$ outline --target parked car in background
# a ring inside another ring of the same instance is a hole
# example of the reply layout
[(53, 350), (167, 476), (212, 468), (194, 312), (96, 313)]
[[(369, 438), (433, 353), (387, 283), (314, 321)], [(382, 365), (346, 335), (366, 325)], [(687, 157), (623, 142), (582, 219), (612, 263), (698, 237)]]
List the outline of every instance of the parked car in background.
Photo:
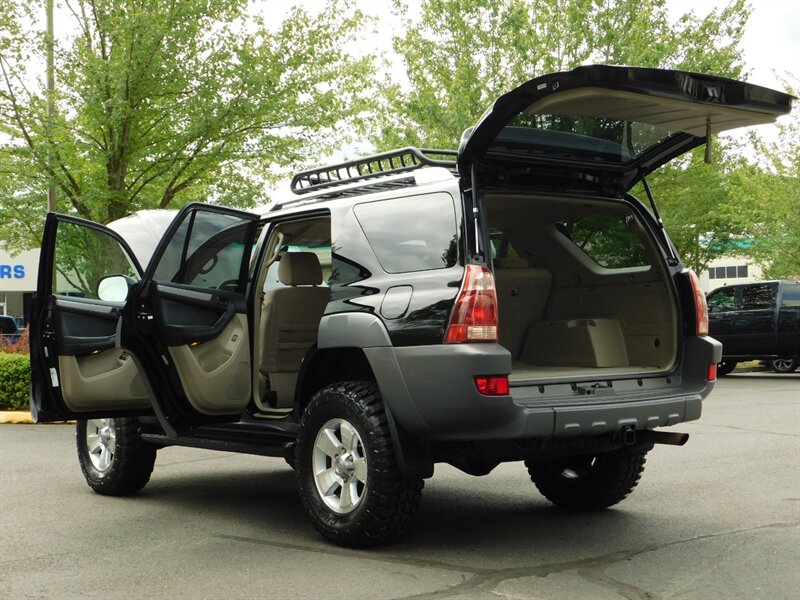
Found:
[(20, 336), (25, 330), (19, 327), (18, 326), (17, 321), (11, 316), (0, 315), (0, 339), (4, 342), (16, 343)]
[(800, 281), (782, 280), (727, 286), (713, 290), (708, 296), (709, 320), (710, 335), (723, 343), (723, 357), (718, 369), (718, 375), (729, 374), (739, 362), (749, 360), (763, 360), (776, 372), (794, 372), (800, 363)]

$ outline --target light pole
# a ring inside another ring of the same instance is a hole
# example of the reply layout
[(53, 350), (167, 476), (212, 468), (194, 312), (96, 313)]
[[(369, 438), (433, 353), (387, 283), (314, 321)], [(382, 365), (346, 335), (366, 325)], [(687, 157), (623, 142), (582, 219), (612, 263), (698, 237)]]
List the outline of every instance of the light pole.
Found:
[(54, 88), (55, 84), (54, 69), (54, 36), (53, 13), (53, 0), (46, 0), (47, 25), (46, 40), (47, 66), (47, 105), (48, 127), (48, 165), (50, 172), (50, 181), (48, 187), (47, 195), (48, 211), (52, 212), (56, 212), (56, 191), (54, 178), (53, 159), (53, 123), (55, 111), (54, 102)]

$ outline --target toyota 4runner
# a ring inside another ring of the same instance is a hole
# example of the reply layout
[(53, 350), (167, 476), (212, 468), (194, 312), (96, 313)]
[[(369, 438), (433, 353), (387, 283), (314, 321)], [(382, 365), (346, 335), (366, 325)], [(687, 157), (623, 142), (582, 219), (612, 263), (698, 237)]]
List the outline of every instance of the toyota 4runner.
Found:
[[(534, 79), (498, 99), (476, 126), (465, 133), (458, 152), (405, 149), (298, 173), (292, 181), (292, 198), (254, 213), (192, 203), (167, 224), (163, 213), (144, 213), (107, 228), (66, 215), (47, 215), (37, 293), (31, 307), (32, 414), (40, 422), (76, 417), (78, 458), (87, 483), (99, 494), (136, 493), (150, 478), (158, 448), (177, 445), (282, 457), (296, 470), (302, 504), (320, 534), (340, 545), (368, 546), (394, 539), (406, 530), (436, 463), (448, 463), (472, 475), (486, 475), (501, 462), (524, 461), (534, 485), (553, 503), (571, 509), (599, 509), (620, 502), (638, 484), (647, 452), (657, 443), (683, 445), (688, 435), (658, 429), (699, 418), (721, 358), (720, 343), (707, 336), (706, 302), (696, 276), (682, 265), (663, 227), (645, 176), (672, 158), (709, 141), (711, 135), (730, 128), (770, 122), (791, 109), (791, 95), (713, 76), (642, 68), (587, 66)], [(649, 209), (628, 190), (643, 181)]]

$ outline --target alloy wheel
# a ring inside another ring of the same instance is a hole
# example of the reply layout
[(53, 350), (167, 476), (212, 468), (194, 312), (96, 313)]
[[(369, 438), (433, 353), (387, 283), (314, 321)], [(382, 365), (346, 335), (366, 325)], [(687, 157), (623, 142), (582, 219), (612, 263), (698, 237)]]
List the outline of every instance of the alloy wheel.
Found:
[(86, 443), (88, 454), (94, 468), (101, 472), (106, 472), (111, 468), (116, 450), (116, 430), (113, 419), (92, 419), (87, 422), (86, 433)]
[(328, 508), (339, 514), (346, 514), (355, 510), (364, 498), (367, 488), (367, 461), (363, 442), (358, 432), (352, 424), (340, 417), (326, 422), (317, 434), (314, 444), (312, 456), (312, 465), (314, 480), (320, 497)]

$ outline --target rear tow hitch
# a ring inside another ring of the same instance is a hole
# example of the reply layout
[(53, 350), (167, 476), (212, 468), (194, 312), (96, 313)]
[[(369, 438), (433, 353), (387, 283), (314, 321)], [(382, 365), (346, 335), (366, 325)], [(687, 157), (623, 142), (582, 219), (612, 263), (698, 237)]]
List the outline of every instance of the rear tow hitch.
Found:
[(685, 445), (689, 438), (689, 434), (676, 432), (668, 432), (649, 430), (636, 430), (634, 424), (630, 424), (622, 427), (618, 435), (618, 443), (626, 447), (641, 445), (658, 444), (680, 446)]

